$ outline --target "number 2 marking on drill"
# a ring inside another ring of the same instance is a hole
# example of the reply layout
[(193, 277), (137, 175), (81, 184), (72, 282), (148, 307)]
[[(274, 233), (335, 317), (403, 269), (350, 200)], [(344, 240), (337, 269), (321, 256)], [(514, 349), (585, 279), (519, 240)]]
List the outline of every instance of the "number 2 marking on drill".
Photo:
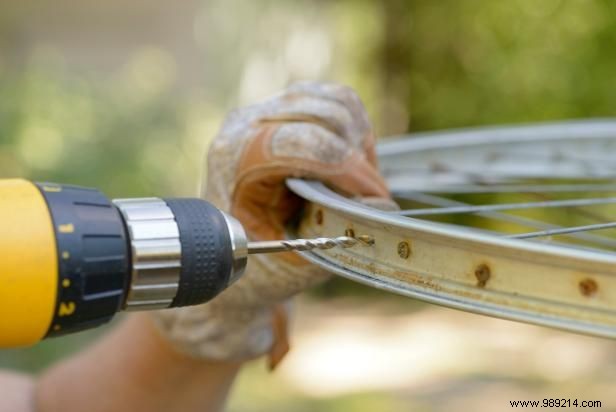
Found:
[(59, 306), (58, 312), (58, 316), (62, 317), (65, 316), (69, 316), (73, 314), (75, 312), (76, 306), (74, 302), (61, 302)]

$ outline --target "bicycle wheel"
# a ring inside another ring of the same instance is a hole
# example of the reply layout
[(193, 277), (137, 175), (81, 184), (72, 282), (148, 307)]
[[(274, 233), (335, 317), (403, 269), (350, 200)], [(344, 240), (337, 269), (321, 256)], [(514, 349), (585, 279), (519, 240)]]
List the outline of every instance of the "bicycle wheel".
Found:
[(374, 245), (302, 252), (307, 259), (339, 275), (382, 289), (462, 310), (612, 338), (616, 337), (616, 174), (616, 121), (601, 120), (413, 134), (384, 140), (377, 146), (381, 168), (401, 211), (385, 211), (374, 209), (340, 195), (318, 182), (291, 179), (287, 183), (291, 190), (309, 202), (296, 234), (301, 237), (368, 235), (374, 239)]

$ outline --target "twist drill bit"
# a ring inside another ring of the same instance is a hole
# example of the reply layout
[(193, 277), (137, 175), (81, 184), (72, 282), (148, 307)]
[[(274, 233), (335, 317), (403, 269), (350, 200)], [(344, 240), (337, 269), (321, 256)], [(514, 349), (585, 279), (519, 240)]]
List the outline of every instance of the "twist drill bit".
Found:
[(292, 251), (306, 251), (314, 249), (330, 249), (336, 247), (348, 248), (360, 244), (368, 246), (372, 245), (374, 241), (372, 237), (365, 235), (354, 237), (343, 236), (334, 238), (297, 239), (293, 240), (266, 241), (248, 242), (248, 254), (269, 253)]

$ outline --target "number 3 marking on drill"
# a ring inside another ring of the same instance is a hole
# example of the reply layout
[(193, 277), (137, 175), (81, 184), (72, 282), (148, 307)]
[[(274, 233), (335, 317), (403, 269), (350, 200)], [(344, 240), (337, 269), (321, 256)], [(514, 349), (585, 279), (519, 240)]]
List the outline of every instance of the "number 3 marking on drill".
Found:
[(62, 317), (71, 315), (75, 312), (76, 306), (74, 302), (61, 302), (59, 306), (58, 312), (58, 316)]

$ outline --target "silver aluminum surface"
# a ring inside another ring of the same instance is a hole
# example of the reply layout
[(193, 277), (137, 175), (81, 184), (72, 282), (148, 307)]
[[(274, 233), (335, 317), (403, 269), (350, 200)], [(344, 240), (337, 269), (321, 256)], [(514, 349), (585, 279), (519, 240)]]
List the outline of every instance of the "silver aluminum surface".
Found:
[(246, 268), (248, 253), (248, 242), (246, 234), (243, 227), (237, 219), (223, 212), (221, 212), (226, 223), (230, 238), (232, 249), (233, 262), (232, 265), (232, 270), (227, 287), (238, 280), (243, 274)]
[(132, 262), (132, 273), (125, 306), (125, 310), (159, 309), (169, 307), (176, 295), (178, 289), (181, 269), (181, 245), (179, 237), (179, 230), (172, 211), (163, 200), (156, 198), (140, 198), (138, 199), (118, 199), (113, 201), (123, 216), (127, 227), (130, 238)]

